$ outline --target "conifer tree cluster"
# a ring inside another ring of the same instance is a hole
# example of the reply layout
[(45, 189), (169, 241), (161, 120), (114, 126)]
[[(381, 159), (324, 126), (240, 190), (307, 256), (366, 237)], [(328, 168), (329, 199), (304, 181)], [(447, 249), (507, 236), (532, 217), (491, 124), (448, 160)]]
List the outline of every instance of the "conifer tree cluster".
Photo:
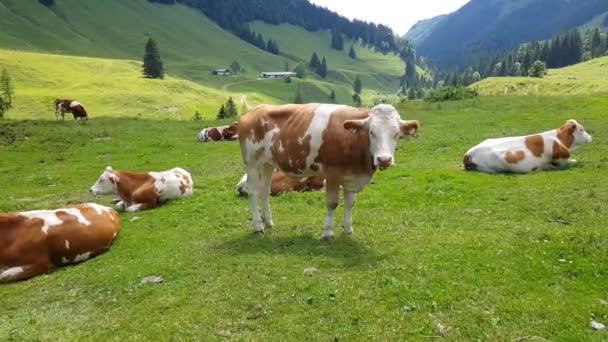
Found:
[(320, 76), (324, 78), (327, 78), (328, 68), (327, 62), (325, 57), (322, 58), (322, 61), (320, 61), (318, 56), (315, 51), (311, 57), (311, 59), (309, 65), (312, 71), (316, 73)]
[(238, 116), (238, 111), (236, 106), (232, 98), (233, 97), (229, 97), (225, 104), (222, 104), (219, 110), (217, 115), (217, 119), (221, 119), (234, 118)]
[(11, 76), (6, 68), (4, 68), (0, 76), (0, 118), (3, 117), (5, 112), (10, 109), (13, 105), (14, 87)]

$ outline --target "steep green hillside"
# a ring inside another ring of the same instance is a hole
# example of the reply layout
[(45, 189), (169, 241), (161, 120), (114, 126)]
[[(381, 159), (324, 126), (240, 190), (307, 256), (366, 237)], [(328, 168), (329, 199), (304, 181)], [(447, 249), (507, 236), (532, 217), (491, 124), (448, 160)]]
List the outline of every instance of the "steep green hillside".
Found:
[(435, 28), (443, 19), (447, 18), (448, 15), (440, 15), (435, 17), (418, 21), (415, 25), (411, 27), (404, 37), (407, 40), (412, 44), (416, 46), (423, 41), (432, 33)]
[[(255, 22), (250, 26), (257, 32), (261, 32), (263, 35), (279, 42), (282, 52), (289, 56), (295, 56), (304, 63), (308, 63), (313, 52), (318, 54), (319, 58), (326, 57), (329, 68), (328, 79), (332, 81), (351, 84), (357, 75), (361, 76), (364, 87), (383, 90), (389, 92), (394, 92), (398, 87), (399, 78), (404, 72), (404, 64), (397, 55), (392, 53), (385, 55), (378, 53), (373, 50), (363, 46), (359, 42), (345, 41), (344, 51), (338, 51), (330, 47), (331, 37), (330, 31), (324, 31), (310, 32), (300, 27), (288, 24), (272, 25), (259, 22)], [(349, 48), (354, 44), (357, 57), (354, 61), (348, 56)]]
[[(190, 119), (197, 110), (205, 116), (211, 118), (215, 117), (219, 104), (231, 95), (239, 99), (239, 94), (222, 91), (214, 88), (206, 87), (191, 81), (168, 77), (163, 81), (143, 78), (140, 73), (141, 64), (137, 61), (54, 55), (0, 50), (0, 67), (8, 67), (14, 80), (16, 89), (15, 108), (7, 113), (7, 117), (17, 118), (54, 119), (52, 102), (55, 98), (62, 97), (80, 100), (93, 117), (104, 116), (136, 116), (144, 118), (155, 118)], [(253, 102), (277, 102), (277, 99), (252, 95), (249, 100)]]
[(480, 0), (472, 0), (459, 10), (449, 15), (434, 26), (426, 38), (419, 41), (416, 45), (420, 54), (430, 58), (438, 66), (461, 66), (466, 63), (474, 60), (478, 57), (492, 55), (499, 52), (512, 49), (525, 42), (547, 39), (561, 32), (581, 26), (599, 14), (608, 11), (608, 1), (604, 0)]
[(558, 69), (548, 69), (548, 75), (543, 78), (515, 77), (498, 77), (485, 79), (470, 86), (478, 88), (480, 93), (484, 95), (505, 95), (509, 94), (522, 95), (560, 95), (575, 94), (608, 93), (608, 57), (603, 57), (569, 67)]
[[(261, 71), (282, 71), (287, 63), (293, 68), (300, 61), (308, 61), (312, 50), (329, 50), (329, 33), (312, 33), (290, 25), (277, 27), (260, 24), (253, 25), (266, 37), (278, 40), (284, 56), (277, 56), (254, 47), (222, 29), (197, 10), (183, 5), (169, 6), (151, 3), (146, 0), (121, 1), (117, 0), (98, 1), (56, 0), (56, 4), (48, 9), (34, 0), (0, 0), (0, 16), (2, 20), (2, 29), (0, 33), (0, 48), (57, 54), (109, 58), (124, 60), (140, 60), (146, 40), (150, 36), (157, 41), (169, 75), (197, 82), (209, 87), (226, 90), (245, 89), (282, 102), (293, 101), (295, 93), (294, 86), (283, 86), (283, 81), (253, 82)], [(347, 56), (326, 51), (330, 66), (330, 74), (327, 81), (310, 75), (302, 88), (304, 101), (328, 101), (321, 94), (331, 89), (343, 94), (343, 101), (351, 102), (349, 91), (355, 72), (361, 74), (364, 80), (364, 87), (384, 92), (394, 92), (397, 88), (398, 77), (403, 73), (403, 63), (394, 55), (385, 56), (357, 45), (360, 60), (351, 63)], [(244, 73), (230, 77), (210, 76), (211, 70), (222, 67), (228, 67), (235, 59), (245, 69)], [(308, 47), (303, 49), (294, 48), (296, 41), (305, 42)], [(283, 29), (298, 35), (290, 41)], [(368, 91), (363, 99), (369, 99), (373, 92)], [(250, 82), (249, 87), (239, 85)]]
[(249, 77), (257, 76), (259, 70), (283, 68), (285, 59), (255, 48), (223, 30), (197, 11), (183, 5), (169, 6), (152, 4), (145, 0), (133, 0), (127, 1), (115, 0), (93, 1), (69, 0), (56, 0), (56, 5), (50, 9), (41, 5), (35, 0), (1, 0), (0, 5), (0, 16), (2, 20), (2, 29), (0, 33), (0, 48), (96, 57), (140, 60), (147, 37), (153, 37), (157, 42), (166, 64), (168, 73), (192, 80), (215, 84), (222, 84), (232, 81), (224, 78), (211, 76), (209, 71), (222, 67), (228, 67), (233, 60), (237, 59), (246, 70)]

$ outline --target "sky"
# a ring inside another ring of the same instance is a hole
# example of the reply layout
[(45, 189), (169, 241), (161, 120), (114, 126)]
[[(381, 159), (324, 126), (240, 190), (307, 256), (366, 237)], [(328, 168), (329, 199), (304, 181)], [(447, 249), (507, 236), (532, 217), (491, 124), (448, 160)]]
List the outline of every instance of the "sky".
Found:
[(386, 25), (390, 27), (399, 35), (405, 34), (418, 20), (431, 18), (435, 16), (452, 12), (458, 9), (470, 0), (309, 0), (310, 2), (330, 9), (342, 15), (352, 19), (354, 18)]

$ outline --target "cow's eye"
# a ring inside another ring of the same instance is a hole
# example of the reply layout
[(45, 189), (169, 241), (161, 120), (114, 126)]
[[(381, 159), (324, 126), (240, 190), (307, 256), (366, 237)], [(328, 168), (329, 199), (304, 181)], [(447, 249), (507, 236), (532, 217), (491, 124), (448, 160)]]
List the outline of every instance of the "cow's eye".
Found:
[(372, 131), (370, 131), (370, 135), (371, 137), (375, 137), (377, 135)]

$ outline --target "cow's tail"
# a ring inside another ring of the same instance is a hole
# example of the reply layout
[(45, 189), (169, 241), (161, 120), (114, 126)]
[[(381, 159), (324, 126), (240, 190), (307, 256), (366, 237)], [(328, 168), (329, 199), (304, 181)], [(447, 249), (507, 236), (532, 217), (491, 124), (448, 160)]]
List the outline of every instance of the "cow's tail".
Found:
[(472, 157), (472, 156), (468, 154), (464, 156), (463, 165), (465, 170), (471, 171), (475, 171), (478, 170), (478, 165), (473, 162)]

